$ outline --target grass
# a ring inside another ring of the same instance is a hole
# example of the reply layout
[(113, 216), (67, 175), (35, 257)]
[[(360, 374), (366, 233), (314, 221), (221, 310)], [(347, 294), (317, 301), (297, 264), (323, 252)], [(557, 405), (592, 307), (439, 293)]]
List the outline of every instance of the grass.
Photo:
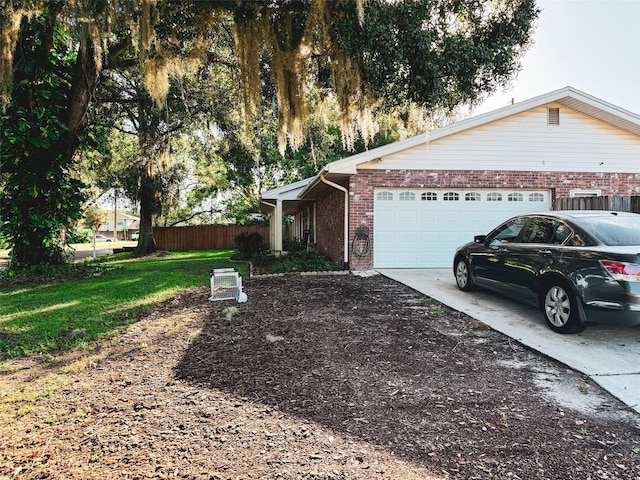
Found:
[(213, 251), (185, 251), (141, 258), (135, 258), (128, 254), (111, 255), (92, 262), (101, 267), (95, 269), (95, 275), (89, 278), (69, 279), (59, 283), (49, 282), (33, 285), (19, 285), (0, 288), (0, 359), (84, 346), (90, 340), (99, 335), (136, 321), (143, 312), (189, 288), (209, 285), (210, 269), (233, 266), (245, 277), (248, 271), (244, 264), (227, 264), (233, 250), (217, 250)]

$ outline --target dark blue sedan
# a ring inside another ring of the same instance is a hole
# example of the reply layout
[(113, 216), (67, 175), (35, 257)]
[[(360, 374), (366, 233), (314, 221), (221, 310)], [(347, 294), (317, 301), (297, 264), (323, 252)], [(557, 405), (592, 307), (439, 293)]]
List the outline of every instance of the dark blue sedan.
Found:
[(477, 287), (486, 288), (540, 308), (549, 327), (557, 333), (579, 333), (590, 323), (600, 323), (633, 326), (640, 325), (640, 214), (605, 211), (555, 211), (536, 214), (528, 214), (515, 217), (503, 223), (488, 234), (474, 237), (474, 241), (458, 248), (454, 258), (453, 269), (458, 288), (466, 292)]

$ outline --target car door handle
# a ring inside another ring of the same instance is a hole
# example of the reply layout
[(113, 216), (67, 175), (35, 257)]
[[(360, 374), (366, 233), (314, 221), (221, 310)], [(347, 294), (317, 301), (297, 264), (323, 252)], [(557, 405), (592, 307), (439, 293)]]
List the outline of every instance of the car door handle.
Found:
[(544, 256), (548, 256), (552, 255), (552, 254), (551, 250), (539, 250), (538, 253), (539, 255)]

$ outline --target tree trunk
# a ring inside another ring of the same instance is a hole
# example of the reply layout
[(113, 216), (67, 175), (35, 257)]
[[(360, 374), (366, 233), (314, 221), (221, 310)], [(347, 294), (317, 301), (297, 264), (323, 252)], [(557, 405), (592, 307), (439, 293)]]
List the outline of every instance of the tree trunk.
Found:
[(99, 72), (95, 57), (95, 48), (92, 40), (87, 33), (81, 41), (79, 52), (76, 60), (66, 116), (67, 136), (66, 154), (70, 159), (74, 156), (79, 144), (78, 136), (82, 133), (87, 121), (87, 112), (91, 101), (94, 96), (100, 79)]
[(155, 198), (154, 192), (149, 183), (151, 183), (148, 177), (143, 174), (140, 180), (141, 184), (139, 197), (140, 205), (140, 223), (138, 243), (135, 250), (135, 254), (141, 256), (150, 254), (156, 252), (156, 246), (155, 239), (153, 235), (153, 217)]
[(162, 111), (154, 102), (149, 94), (143, 88), (138, 94), (139, 110), (138, 123), (138, 139), (140, 148), (141, 164), (139, 177), (140, 233), (138, 244), (135, 251), (136, 255), (146, 255), (156, 251), (156, 245), (153, 233), (153, 216), (161, 210), (163, 177), (166, 166), (164, 160), (168, 146), (168, 137), (162, 133), (165, 122)]

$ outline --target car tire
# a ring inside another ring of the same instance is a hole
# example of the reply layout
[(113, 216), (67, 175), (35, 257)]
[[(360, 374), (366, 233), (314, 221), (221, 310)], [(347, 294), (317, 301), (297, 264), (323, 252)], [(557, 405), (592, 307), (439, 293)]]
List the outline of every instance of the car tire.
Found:
[(574, 334), (583, 331), (587, 326), (581, 322), (576, 298), (570, 287), (566, 282), (559, 280), (555, 280), (546, 284), (543, 291), (542, 306), (543, 314), (546, 322), (550, 329), (557, 333), (566, 334)]
[(470, 291), (474, 289), (474, 284), (469, 263), (465, 258), (458, 257), (455, 262), (454, 273), (457, 285), (460, 290), (465, 291)]

